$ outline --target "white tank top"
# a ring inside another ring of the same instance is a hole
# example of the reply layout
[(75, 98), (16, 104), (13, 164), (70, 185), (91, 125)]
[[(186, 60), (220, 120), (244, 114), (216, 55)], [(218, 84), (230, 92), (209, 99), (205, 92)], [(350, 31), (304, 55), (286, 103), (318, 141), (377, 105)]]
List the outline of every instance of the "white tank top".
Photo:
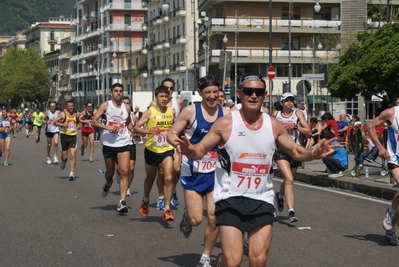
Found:
[[(275, 118), (281, 122), (293, 122), (297, 125), (299, 124), (299, 120), (297, 115), (296, 112), (303, 112), (301, 111), (297, 111), (293, 110), (292, 114), (288, 117), (283, 117), (281, 111), (278, 111), (275, 117)], [(292, 130), (290, 130), (286, 129), (287, 132), (291, 137), (297, 144), (300, 144), (299, 136), (300, 132), (299, 131), (294, 129)]]
[(113, 147), (121, 147), (129, 145), (131, 141), (129, 130), (127, 128), (126, 122), (129, 115), (125, 107), (125, 103), (122, 103), (120, 108), (115, 107), (112, 102), (112, 100), (108, 100), (108, 107), (105, 113), (107, 120), (107, 125), (116, 125), (120, 128), (117, 133), (111, 133), (107, 130), (103, 130), (103, 145)]
[(180, 112), (179, 106), (175, 97), (172, 97), (171, 102), (172, 100), (172, 105), (170, 107), (174, 112), (174, 119), (176, 122), (177, 117), (179, 116)]
[(232, 197), (241, 196), (257, 200), (261, 200), (274, 205), (274, 195), (272, 177), (269, 173), (272, 167), (273, 156), (276, 148), (270, 117), (268, 114), (262, 113), (263, 121), (261, 128), (255, 132), (250, 130), (244, 125), (239, 111), (232, 111), (232, 129), (229, 139), (223, 147), (219, 147), (219, 161), (217, 161), (215, 175), (214, 198), (215, 202)]
[(399, 106), (394, 107), (395, 111), (395, 115), (392, 123), (388, 128), (387, 149), (390, 155), (389, 162), (395, 164), (395, 165), (399, 165), (399, 141), (398, 143), (399, 137)]
[(56, 111), (53, 113), (52, 114), (50, 110), (47, 113), (47, 115), (46, 120), (51, 123), (50, 124), (46, 124), (46, 132), (55, 133), (59, 133), (60, 131), (60, 130), (59, 126), (55, 126), (54, 123), (55, 119), (58, 117), (59, 113), (59, 111)]

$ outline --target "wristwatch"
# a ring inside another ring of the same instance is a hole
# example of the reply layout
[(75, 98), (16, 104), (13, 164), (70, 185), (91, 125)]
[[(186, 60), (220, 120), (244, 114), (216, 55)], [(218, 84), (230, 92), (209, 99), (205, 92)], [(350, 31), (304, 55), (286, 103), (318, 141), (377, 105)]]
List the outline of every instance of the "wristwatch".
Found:
[(298, 125), (295, 125), (294, 128), (296, 130), (298, 130)]

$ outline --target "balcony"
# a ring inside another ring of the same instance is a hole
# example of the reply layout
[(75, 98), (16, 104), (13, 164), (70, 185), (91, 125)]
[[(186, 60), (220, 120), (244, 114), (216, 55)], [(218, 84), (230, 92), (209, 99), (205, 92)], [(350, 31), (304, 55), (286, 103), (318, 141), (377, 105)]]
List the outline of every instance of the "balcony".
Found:
[(141, 70), (139, 75), (141, 76), (139, 77), (147, 78), (148, 76), (148, 71), (146, 70)]
[(184, 17), (186, 16), (186, 12), (185, 7), (179, 7), (174, 10), (173, 11), (173, 17)]
[(144, 8), (147, 8), (148, 6), (148, 0), (142, 0), (141, 6)]
[(110, 3), (104, 6), (103, 10), (105, 11), (120, 10), (127, 11), (131, 11), (136, 10), (143, 11), (147, 9), (146, 7), (143, 7), (143, 2), (141, 3), (137, 3)]
[(162, 75), (163, 73), (163, 69), (162, 68), (158, 66), (159, 67), (154, 67), (153, 73), (155, 74), (153, 75)]
[[(339, 55), (339, 51), (333, 50), (329, 51), (323, 50), (315, 51), (315, 55), (313, 55), (313, 52), (305, 49), (303, 50), (291, 50), (291, 61), (296, 64), (303, 63), (311, 64), (315, 59), (319, 63), (334, 63), (338, 62)], [(263, 62), (268, 61), (269, 57), (269, 50), (260, 48), (249, 49), (245, 47), (237, 48), (237, 63), (259, 63)], [(273, 63), (287, 63), (289, 55), (289, 50), (272, 50)], [(213, 49), (210, 51), (211, 59), (211, 63), (219, 63), (219, 59), (222, 51), (224, 51), (220, 49)], [(201, 62), (205, 60), (205, 54), (203, 53), (198, 57), (198, 62)], [(231, 50), (227, 50), (232, 52), (232, 61), (235, 61), (235, 49)]]
[[(312, 33), (316, 31), (319, 33), (340, 33), (340, 29), (341, 21), (335, 20), (291, 20), (291, 28), (292, 32), (308, 33)], [(268, 32), (269, 26), (269, 19), (259, 18), (249, 18), (247, 19), (243, 18), (238, 21), (238, 28), (239, 32), (257, 32), (255, 26), (259, 25), (262, 27), (261, 32)], [(236, 28), (236, 18), (210, 18), (210, 28), (212, 32), (235, 32)], [(271, 22), (272, 27), (274, 32), (288, 32), (289, 28), (289, 20), (273, 19)], [(199, 27), (199, 35), (204, 34), (205, 28), (203, 27)]]

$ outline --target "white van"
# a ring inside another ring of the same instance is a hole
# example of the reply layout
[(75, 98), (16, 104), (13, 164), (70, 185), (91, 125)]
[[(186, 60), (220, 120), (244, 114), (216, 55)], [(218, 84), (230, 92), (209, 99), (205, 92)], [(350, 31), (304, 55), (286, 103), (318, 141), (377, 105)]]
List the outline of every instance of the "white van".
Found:
[(178, 96), (177, 97), (183, 100), (184, 106), (187, 106), (192, 104), (195, 102), (199, 102), (203, 99), (202, 98), (199, 94), (198, 91), (194, 90), (196, 91), (182, 91), (178, 92)]

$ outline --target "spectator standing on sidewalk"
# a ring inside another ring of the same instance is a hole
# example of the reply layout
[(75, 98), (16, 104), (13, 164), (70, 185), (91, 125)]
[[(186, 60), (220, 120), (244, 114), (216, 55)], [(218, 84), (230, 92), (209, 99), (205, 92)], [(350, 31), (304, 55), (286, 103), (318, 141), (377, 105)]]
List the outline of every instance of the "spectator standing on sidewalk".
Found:
[[(328, 177), (333, 178), (341, 177), (344, 176), (343, 171), (347, 170), (348, 166), (348, 155), (344, 147), (337, 147), (335, 149), (334, 147), (334, 152), (331, 157), (326, 158), (322, 159), (323, 162), (330, 171), (332, 173), (328, 175)], [(331, 132), (327, 132), (322, 135), (323, 140), (324, 139), (329, 140), (334, 138), (335, 137), (333, 133)], [(331, 143), (334, 145), (338, 145), (339, 146), (339, 142), (335, 140)]]
[[(399, 151), (398, 147), (399, 133), (399, 106), (394, 106), (383, 111), (371, 122), (366, 126), (370, 137), (376, 146), (380, 157), (388, 160), (388, 168), (392, 176), (398, 185), (399, 183)], [(393, 198), (391, 206), (387, 209), (383, 221), (383, 227), (386, 232), (385, 234), (385, 238), (390, 245), (399, 246), (399, 239), (395, 233), (399, 224), (398, 218), (399, 198), (399, 190)], [(386, 149), (380, 141), (376, 131), (376, 127), (383, 125), (384, 123), (388, 124), (387, 148)]]

